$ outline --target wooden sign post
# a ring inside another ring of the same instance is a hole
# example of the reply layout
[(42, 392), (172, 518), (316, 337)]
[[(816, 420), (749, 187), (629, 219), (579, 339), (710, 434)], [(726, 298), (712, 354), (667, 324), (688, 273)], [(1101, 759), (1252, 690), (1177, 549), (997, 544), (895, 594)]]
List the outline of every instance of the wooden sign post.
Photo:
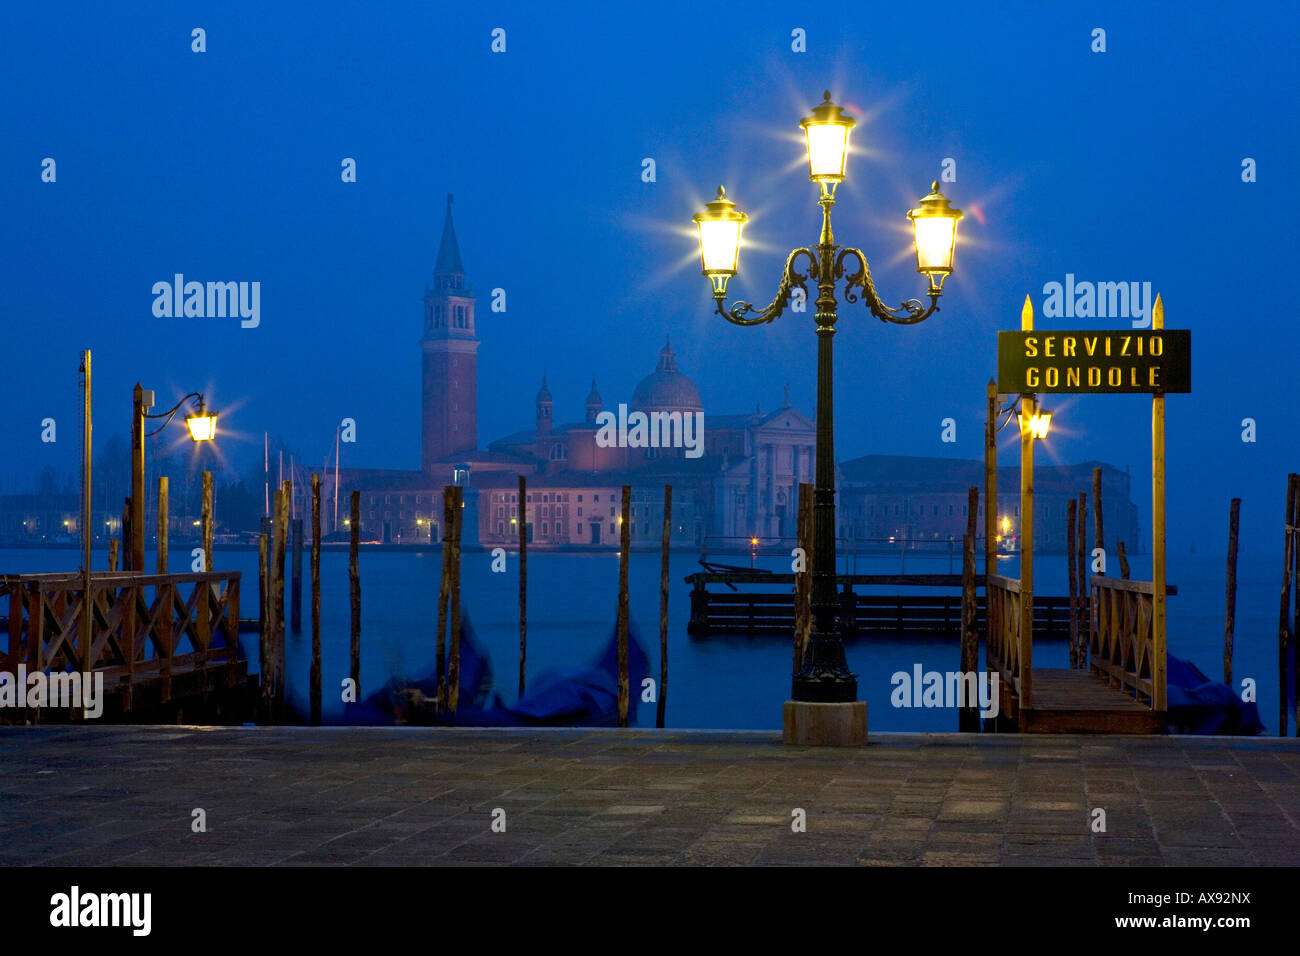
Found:
[[(1190, 330), (1165, 330), (1162, 298), (1156, 295), (1150, 329), (1123, 331), (1035, 331), (1028, 295), (1022, 310), (1022, 331), (998, 333), (998, 391), (1005, 394), (1020, 394), (1025, 417), (1037, 411), (1036, 393), (1149, 393), (1152, 397), (1152, 616), (1151, 709), (1164, 712), (1167, 704), (1166, 611), (1165, 394), (1191, 392)], [(1022, 428), (1021, 572), (1022, 576), (1022, 707), (1028, 707), (1031, 672), (1032, 574), (1032, 441)], [(1103, 548), (1099, 469), (1094, 479), (1097, 548)], [(1081, 506), (1079, 522), (1082, 533), (1084, 517)], [(1081, 588), (1080, 600), (1087, 599), (1087, 591)]]

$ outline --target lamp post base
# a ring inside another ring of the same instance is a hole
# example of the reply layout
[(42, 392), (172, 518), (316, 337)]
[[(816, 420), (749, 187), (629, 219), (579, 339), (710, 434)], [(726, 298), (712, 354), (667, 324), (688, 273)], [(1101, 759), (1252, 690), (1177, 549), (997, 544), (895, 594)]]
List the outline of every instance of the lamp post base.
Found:
[(866, 746), (867, 741), (867, 705), (865, 701), (828, 703), (788, 700), (783, 704), (783, 743), (792, 745), (854, 747)]

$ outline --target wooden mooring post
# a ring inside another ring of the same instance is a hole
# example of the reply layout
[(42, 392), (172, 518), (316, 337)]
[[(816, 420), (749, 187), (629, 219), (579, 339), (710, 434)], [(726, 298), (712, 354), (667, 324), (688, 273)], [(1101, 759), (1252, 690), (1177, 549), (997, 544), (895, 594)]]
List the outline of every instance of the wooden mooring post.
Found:
[(459, 700), (461, 619), (460, 614), (460, 584), (461, 532), (463, 517), (463, 487), (454, 485), (453, 490), (451, 532), (452, 540), (449, 602), (450, 606), (450, 648), (448, 672), (448, 709), (453, 714), (457, 713)]
[(628, 650), (629, 605), (628, 594), (628, 573), (630, 545), (630, 513), (631, 485), (623, 485), (621, 498), (618, 605), (617, 620), (618, 713), (618, 726), (625, 729), (628, 725), (629, 703)]
[(214, 567), (213, 542), (213, 477), (211, 471), (204, 471), (202, 477), (201, 524), (203, 570), (210, 573)]
[(1232, 687), (1232, 669), (1237, 585), (1236, 581), (1237, 567), (1239, 515), (1241, 499), (1233, 498), (1230, 503), (1229, 533), (1226, 572), (1225, 619), (1223, 662), (1225, 684)]
[(273, 685), (271, 670), (272, 666), (272, 656), (270, 648), (270, 634), (273, 624), (270, 603), (269, 560), (270, 553), (269, 536), (266, 532), (260, 532), (258, 538), (259, 574), (259, 678), (261, 695), (260, 710), (260, 719), (264, 722), (268, 721), (271, 709)]
[(272, 615), (275, 625), (271, 635), (272, 667), (273, 685), (271, 723), (282, 723), (285, 691), (285, 570), (291, 494), (291, 482), (285, 480), (277, 493), (275, 517), (273, 527), (273, 556), (270, 582)]
[(1124, 542), (1122, 540), (1117, 542), (1117, 551), (1122, 580), (1130, 580), (1130, 567), (1128, 561)]
[(668, 620), (669, 598), (669, 572), (672, 504), (672, 485), (666, 485), (664, 491), (663, 522), (661, 548), (660, 615), (660, 646), (661, 656), (660, 679), (657, 696), (656, 727), (661, 729), (665, 727), (666, 695), (668, 683)]
[(1080, 604), (1078, 599), (1079, 583), (1076, 564), (1077, 536), (1077, 502), (1071, 498), (1067, 506), (1067, 540), (1066, 545), (1069, 606), (1070, 610), (1069, 635), (1069, 666), (1074, 669), (1079, 667), (1078, 657), (1079, 619)]
[(439, 592), (437, 611), (437, 632), (435, 640), (435, 657), (437, 710), (445, 709), (447, 705), (446, 638), (451, 568), (451, 555), (454, 493), (451, 485), (444, 486), (443, 497), (442, 545)]
[(299, 518), (291, 519), (292, 537), (291, 588), (291, 611), (290, 615), (291, 627), (295, 634), (301, 633), (303, 540), (304, 536), (303, 519)]
[(131, 527), (133, 509), (131, 500), (128, 496), (124, 501), (121, 523), (121, 539), (122, 543), (121, 560), (122, 570), (128, 572), (133, 571), (131, 558), (133, 534)]
[[(971, 487), (968, 492), (967, 527), (963, 539), (961, 652), (960, 657), (960, 670), (963, 676), (960, 686), (969, 688), (965, 675), (972, 675), (972, 679), (978, 681), (979, 647), (976, 620), (977, 607), (975, 546), (979, 495), (978, 487)], [(974, 702), (967, 698), (959, 713), (959, 730), (965, 732), (977, 732), (981, 729), (977, 694)]]
[[(1290, 642), (1290, 612), (1292, 581), (1292, 565), (1295, 559), (1295, 542), (1297, 490), (1300, 476), (1289, 474), (1287, 481), (1286, 504), (1284, 516), (1284, 556), (1281, 591), (1281, 605), (1278, 636), (1279, 672), (1279, 736), (1287, 736), (1289, 685), (1288, 650)], [(1300, 720), (1296, 730), (1300, 733)]]
[(1094, 519), (1094, 547), (1105, 550), (1103, 523), (1102, 492), (1102, 470), (1099, 466), (1093, 470), (1092, 486)]
[[(522, 698), (525, 692), (527, 613), (526, 615), (527, 550), (526, 522), (522, 520), (519, 523), (519, 635), (519, 674), (518, 695)], [(523, 512), (522, 507), (526, 499), (526, 477), (521, 474), (518, 478), (518, 495), (521, 506), (521, 516)]]
[(310, 721), (313, 726), (320, 725), (322, 717), (322, 672), (320, 620), (321, 520), (320, 474), (313, 474), (311, 478), (311, 533), (310, 570), (311, 660), (309, 679)]
[(350, 539), (349, 562), (350, 608), (350, 667), (349, 674), (357, 700), (361, 700), (360, 669), (361, 593), (358, 562), (360, 527), (360, 490), (352, 490), (350, 497)]
[(1077, 553), (1078, 594), (1079, 620), (1076, 655), (1076, 666), (1085, 670), (1088, 666), (1088, 659), (1091, 628), (1091, 598), (1089, 586), (1089, 566), (1087, 560), (1087, 492), (1079, 492), (1078, 497)]
[(117, 572), (118, 568), (120, 540), (116, 537), (111, 537), (108, 543), (108, 568), (110, 572)]
[(158, 480), (157, 529), (157, 574), (168, 574), (168, 557), (169, 485), (169, 480), (167, 476), (161, 476)]

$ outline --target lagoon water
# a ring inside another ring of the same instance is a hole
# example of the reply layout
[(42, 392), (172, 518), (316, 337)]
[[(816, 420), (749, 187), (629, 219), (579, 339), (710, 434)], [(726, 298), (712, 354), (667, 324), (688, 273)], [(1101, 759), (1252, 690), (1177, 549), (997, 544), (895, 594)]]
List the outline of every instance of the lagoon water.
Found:
[[(683, 577), (700, 569), (694, 552), (673, 553), (670, 568), (668, 727), (716, 729), (780, 729), (782, 704), (790, 691), (791, 644), (789, 636), (691, 638), (686, 632), (690, 590)], [(413, 678), (432, 673), (441, 551), (437, 545), (426, 551), (361, 551), (363, 695), (396, 674)], [(549, 668), (581, 665), (597, 654), (611, 635), (616, 615), (619, 560), (614, 554), (552, 554), (534, 550), (528, 561), (528, 673), (531, 680)], [(869, 728), (874, 731), (955, 731), (954, 710), (891, 707), (891, 674), (921, 665), (925, 670), (956, 671), (960, 652), (956, 638), (897, 638), (862, 637), (847, 645), (849, 665), (859, 676), (859, 696), (869, 704)], [(1277, 729), (1277, 623), (1281, 561), (1268, 554), (1242, 554), (1239, 559), (1234, 679), (1254, 678), (1260, 713), (1270, 733)], [(1185, 553), (1168, 557), (1168, 578), (1180, 591), (1168, 601), (1169, 652), (1190, 660), (1214, 680), (1222, 677), (1225, 557)], [(518, 668), (518, 555), (509, 553), (506, 573), (492, 573), (490, 554), (473, 551), (462, 559), (462, 599), (479, 637), (490, 653), (498, 692), (507, 703), (515, 698)], [(322, 638), (326, 720), (341, 709), (335, 689), (348, 674), (349, 620), (348, 553), (331, 549), (322, 558)], [(629, 572), (631, 616), (649, 655), (651, 676), (659, 677), (659, 554), (632, 553)], [(287, 688), (291, 699), (305, 703), (310, 656), (309, 568), (304, 552), (303, 634), (286, 633)], [(76, 550), (0, 549), (0, 573), (76, 570), (80, 558)], [(242, 617), (257, 615), (257, 553), (217, 548), (214, 566), (243, 572)], [(1048, 555), (1035, 560), (1035, 584), (1039, 594), (1066, 594), (1066, 556)], [(1040, 640), (1034, 646), (1035, 666), (1067, 667), (1065, 642)], [(857, 573), (897, 573), (898, 556), (857, 557)], [(908, 573), (948, 573), (946, 557), (907, 557)], [(1149, 579), (1149, 555), (1130, 557), (1133, 577)], [(759, 567), (788, 572), (789, 558), (759, 557)], [(654, 726), (654, 705), (641, 705), (637, 725)], [(256, 634), (242, 636), (251, 653), (250, 670), (257, 670)], [(1000, 573), (1018, 575), (1017, 560), (1003, 559)], [(723, 563), (746, 564), (747, 556), (713, 556)], [(95, 570), (107, 569), (103, 548), (95, 554)], [(173, 548), (173, 570), (189, 552)]]

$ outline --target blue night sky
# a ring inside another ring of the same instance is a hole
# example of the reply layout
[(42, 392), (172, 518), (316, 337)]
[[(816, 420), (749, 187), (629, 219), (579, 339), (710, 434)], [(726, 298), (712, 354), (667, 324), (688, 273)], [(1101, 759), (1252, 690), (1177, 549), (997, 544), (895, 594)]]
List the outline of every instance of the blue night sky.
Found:
[[(4, 490), (26, 490), (43, 467), (77, 468), (78, 350), (94, 350), (97, 446), (128, 429), (130, 388), (138, 378), (168, 403), (197, 388), (223, 413), (222, 455), (241, 471), (260, 455), (264, 430), (319, 465), (342, 417), (359, 425), (344, 465), (418, 468), (420, 297), (432, 271), (448, 191), (469, 279), (478, 294), (479, 444), (532, 424), (534, 394), (545, 371), (561, 422), (578, 418), (593, 375), (608, 406), (627, 399), (670, 333), (680, 368), (698, 382), (709, 414), (775, 407), (785, 382), (803, 411), (814, 412), (816, 344), (811, 310), (760, 328), (735, 328), (714, 314), (689, 221), (720, 182), (751, 217), (734, 296), (767, 302), (788, 248), (816, 242), (819, 217), (796, 123), (828, 88), (860, 120), (835, 219), (837, 240), (864, 249), (887, 303), (922, 294), (904, 215), (953, 157), (958, 178), (942, 188), (966, 214), (940, 313), (918, 327), (888, 326), (843, 303), (836, 345), (837, 457), (877, 453), (980, 457), (985, 383), (995, 370), (995, 331), (1015, 328), (1027, 292), (1044, 328), (1126, 328), (1127, 319), (1041, 319), (1044, 283), (1065, 279), (1150, 282), (1164, 297), (1167, 327), (1193, 330), (1193, 393), (1168, 398), (1170, 546), (1222, 549), (1229, 496), (1244, 498), (1242, 551), (1275, 549), (1286, 471), (1298, 469), (1295, 373), (1299, 341), (1289, 280), (1297, 219), (1295, 4), (857, 4), (821, 21), (816, 4), (167, 4), (8, 4), (0, 15), (2, 266), (0, 313), (7, 345), (0, 387), (0, 468)], [(1059, 396), (1045, 459), (1129, 464), (1144, 527), (1149, 527), (1149, 404), (1146, 396)], [(243, 330), (236, 319), (154, 318), (151, 285), (179, 273), (196, 280), (261, 282), (261, 326)], [(42, 418), (59, 421), (58, 443), (40, 442)], [(357, 159), (358, 182), (340, 182), (342, 158)], [(955, 418), (958, 442), (940, 443), (940, 421)], [(507, 53), (490, 52), (492, 28), (507, 30)], [(190, 52), (192, 28), (206, 29), (207, 53)], [(57, 183), (41, 183), (42, 158), (57, 160)], [(1241, 442), (1244, 417), (1258, 421), (1258, 443)], [(507, 312), (488, 309), (494, 287), (507, 290)], [(791, 52), (792, 29), (807, 30), (807, 53)], [(1241, 182), (1244, 157), (1257, 161), (1258, 182)], [(1106, 29), (1106, 53), (1090, 52), (1094, 27)], [(641, 182), (644, 157), (656, 159), (657, 182)]]

